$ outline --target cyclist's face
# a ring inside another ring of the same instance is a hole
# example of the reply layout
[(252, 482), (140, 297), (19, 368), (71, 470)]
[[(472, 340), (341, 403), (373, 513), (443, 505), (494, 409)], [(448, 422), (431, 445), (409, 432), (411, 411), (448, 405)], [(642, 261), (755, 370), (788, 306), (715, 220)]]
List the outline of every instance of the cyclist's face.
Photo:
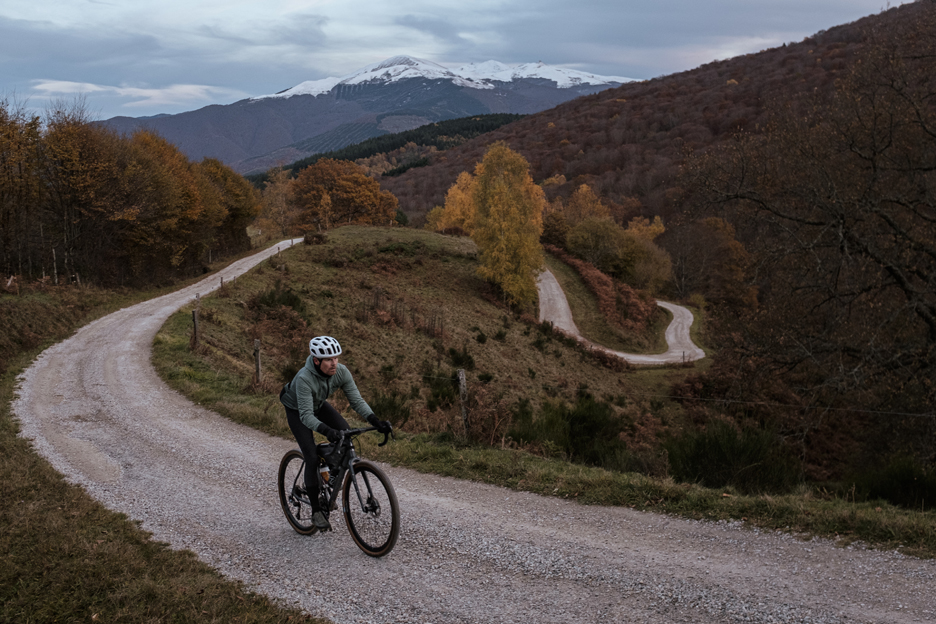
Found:
[(336, 356), (331, 358), (325, 358), (319, 360), (319, 366), (322, 373), (326, 375), (330, 376), (334, 375), (337, 369), (338, 359)]

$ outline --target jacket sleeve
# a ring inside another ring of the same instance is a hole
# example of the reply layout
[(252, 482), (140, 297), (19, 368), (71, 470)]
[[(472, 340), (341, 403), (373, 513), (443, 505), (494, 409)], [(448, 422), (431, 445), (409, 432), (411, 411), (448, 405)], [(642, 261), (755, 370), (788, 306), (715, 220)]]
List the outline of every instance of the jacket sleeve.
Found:
[(363, 399), (357, 387), (349, 370), (346, 367), (343, 371), (343, 378), (340, 386), (351, 406), (358, 415), (365, 419), (375, 413)]

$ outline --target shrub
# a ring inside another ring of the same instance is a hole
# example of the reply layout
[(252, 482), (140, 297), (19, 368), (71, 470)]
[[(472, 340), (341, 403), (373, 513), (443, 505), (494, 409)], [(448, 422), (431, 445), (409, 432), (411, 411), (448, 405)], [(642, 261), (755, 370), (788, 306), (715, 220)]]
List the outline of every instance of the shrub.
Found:
[(386, 393), (380, 392), (373, 396), (368, 403), (380, 420), (388, 420), (395, 428), (403, 428), (408, 421), (410, 416), (409, 401), (403, 394), (395, 390)]
[(289, 288), (283, 289), (281, 283), (277, 281), (273, 289), (256, 296), (253, 307), (277, 308), (283, 306), (294, 309), (299, 315), (304, 315), (305, 309), (304, 303), (300, 295), (296, 293)]
[(781, 493), (791, 490), (801, 479), (802, 472), (799, 460), (792, 454), (775, 432), (749, 427), (739, 429), (732, 423), (724, 420), (712, 421), (703, 431), (686, 430), (664, 445), (668, 453), (672, 476), (679, 481), (696, 483), (713, 488), (732, 486), (744, 493), (753, 494), (765, 492)]
[(901, 456), (893, 459), (882, 469), (863, 472), (855, 480), (856, 495), (867, 500), (882, 499), (900, 507), (923, 510), (936, 508), (936, 471), (930, 469), (911, 457)]
[(457, 393), (456, 389), (458, 385), (457, 377), (455, 373), (446, 375), (440, 370), (434, 368), (430, 362), (425, 362), (423, 366), (422, 375), (424, 386), (428, 388), (430, 396), (426, 401), (426, 407), (430, 412), (434, 412), (438, 409), (448, 407), (454, 404), (457, 397)]
[(624, 471), (632, 463), (625, 443), (620, 439), (621, 423), (610, 405), (595, 399), (584, 391), (571, 407), (560, 401), (544, 403), (538, 417), (534, 418), (533, 408), (527, 399), (520, 400), (512, 411), (512, 425), (508, 433), (515, 441), (546, 449), (558, 450), (572, 461), (590, 465), (600, 466), (610, 470)]
[(475, 363), (472, 355), (468, 353), (467, 344), (465, 344), (460, 352), (454, 348), (449, 348), (448, 353), (450, 359), (453, 365), (458, 368), (463, 368), (467, 370), (473, 370), (475, 366)]

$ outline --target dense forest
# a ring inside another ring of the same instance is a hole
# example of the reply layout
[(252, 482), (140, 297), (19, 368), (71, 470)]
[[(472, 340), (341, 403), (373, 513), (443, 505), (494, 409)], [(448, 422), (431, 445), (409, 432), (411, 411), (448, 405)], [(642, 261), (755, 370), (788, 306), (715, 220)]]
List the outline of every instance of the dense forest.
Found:
[[(292, 163), (286, 167), (294, 178), (303, 169), (323, 159), (358, 161), (401, 151), (409, 145), (422, 148), (421, 153), (414, 160), (421, 159), (423, 154), (450, 149), (507, 124), (521, 119), (524, 115), (514, 114), (489, 114), (442, 121), (425, 125), (411, 130), (368, 139), (340, 149), (317, 154)], [(268, 173), (246, 176), (255, 184), (260, 186), (268, 180)], [(393, 166), (403, 166), (403, 162)]]
[(48, 110), (45, 119), (7, 101), (0, 101), (0, 272), (29, 279), (99, 284), (103, 286), (156, 284), (201, 273), (210, 261), (251, 248), (246, 228), (259, 212), (259, 195), (246, 180), (216, 160), (209, 159), (192, 164), (177, 148), (155, 135), (142, 131), (125, 138), (92, 123), (81, 101)]

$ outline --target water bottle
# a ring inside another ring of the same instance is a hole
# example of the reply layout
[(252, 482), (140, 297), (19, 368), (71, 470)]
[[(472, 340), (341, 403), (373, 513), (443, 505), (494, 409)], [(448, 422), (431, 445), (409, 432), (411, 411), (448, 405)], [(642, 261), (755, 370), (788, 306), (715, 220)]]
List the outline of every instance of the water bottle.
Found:
[(328, 483), (330, 474), (329, 469), (327, 465), (321, 464), (319, 470), (323, 483)]

